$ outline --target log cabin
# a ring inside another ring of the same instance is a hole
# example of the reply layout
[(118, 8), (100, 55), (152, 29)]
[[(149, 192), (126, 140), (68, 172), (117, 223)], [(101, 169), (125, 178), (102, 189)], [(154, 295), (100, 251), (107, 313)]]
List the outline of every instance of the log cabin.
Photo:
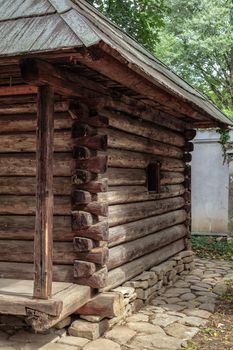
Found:
[(190, 249), (190, 201), (191, 179), (190, 164), (196, 128), (224, 128), (231, 124), (230, 120), (201, 94), (176, 75), (162, 63), (83, 0), (18, 0), (14, 1), (6, 0), (0, 3), (0, 258), (0, 314), (24, 315), (36, 330), (49, 328), (90, 301), (93, 297), (120, 285), (149, 268), (163, 262), (178, 253)]

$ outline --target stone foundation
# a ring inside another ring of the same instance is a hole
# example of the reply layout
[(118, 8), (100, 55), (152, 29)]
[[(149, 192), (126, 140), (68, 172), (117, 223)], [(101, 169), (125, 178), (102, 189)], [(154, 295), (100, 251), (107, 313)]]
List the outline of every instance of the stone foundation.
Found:
[(97, 338), (103, 334), (103, 333), (117, 324), (123, 324), (126, 318), (139, 310), (142, 306), (158, 296), (162, 295), (168, 287), (172, 286), (181, 275), (188, 274), (194, 267), (194, 255), (192, 251), (182, 251), (165, 262), (158, 265), (126, 282), (121, 286), (113, 289), (113, 291), (121, 293), (124, 298), (124, 308), (120, 316), (110, 319), (102, 319), (95, 316), (85, 316), (81, 315), (79, 320), (73, 322), (69, 329), (70, 335), (86, 338), (92, 340)]

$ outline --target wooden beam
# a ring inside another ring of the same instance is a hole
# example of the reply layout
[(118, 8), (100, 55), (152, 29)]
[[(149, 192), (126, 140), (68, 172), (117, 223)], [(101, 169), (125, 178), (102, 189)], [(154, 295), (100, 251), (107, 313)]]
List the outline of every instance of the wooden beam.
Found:
[(86, 99), (98, 97), (105, 95), (109, 95), (109, 91), (103, 85), (83, 77), (79, 77), (78, 74), (74, 74), (73, 72), (66, 69), (63, 69), (56, 67), (48, 62), (37, 59), (25, 59), (21, 61), (20, 65), (22, 77), (25, 82), (29, 84), (38, 86), (45, 85), (49, 85), (54, 87), (56, 93), (67, 96), (81, 97)]
[(19, 95), (36, 94), (38, 90), (39, 89), (35, 86), (23, 85), (18, 85), (16, 86), (1, 86), (0, 89), (0, 96), (4, 96)]
[(137, 72), (132, 69), (136, 70), (136, 66), (133, 64), (131, 70), (126, 64), (122, 64), (119, 60), (113, 57), (112, 53), (110, 54), (104, 51), (108, 47), (103, 45), (103, 46), (96, 54), (96, 49), (82, 49), (72, 58), (75, 60), (93, 69), (128, 88), (151, 99), (178, 111), (183, 114), (194, 118), (198, 116), (198, 112), (187, 103), (165, 91), (160, 87), (156, 86), (154, 82), (148, 81), (143, 75), (143, 71)]
[(76, 311), (75, 313), (83, 315), (95, 315), (109, 318), (116, 317), (121, 315), (124, 308), (124, 299), (122, 294), (121, 293), (113, 292), (107, 292), (105, 293), (101, 293), (96, 296), (83, 306), (77, 310)]
[(37, 127), (37, 138), (36, 153), (37, 159), (36, 182), (36, 220), (35, 227), (34, 250), (34, 266), (35, 270), (34, 289), (34, 298), (47, 299), (51, 296), (52, 290), (52, 264), (53, 242), (52, 231), (53, 233), (53, 144), (54, 122), (54, 89), (48, 86), (40, 86), (38, 93), (38, 104)]

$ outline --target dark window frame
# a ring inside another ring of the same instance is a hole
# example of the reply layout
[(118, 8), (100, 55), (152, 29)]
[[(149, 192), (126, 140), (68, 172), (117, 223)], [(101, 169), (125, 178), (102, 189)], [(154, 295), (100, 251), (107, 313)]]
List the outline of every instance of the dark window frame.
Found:
[(159, 162), (152, 162), (148, 164), (146, 169), (147, 181), (147, 188), (149, 193), (151, 193), (160, 194), (161, 190), (161, 163)]

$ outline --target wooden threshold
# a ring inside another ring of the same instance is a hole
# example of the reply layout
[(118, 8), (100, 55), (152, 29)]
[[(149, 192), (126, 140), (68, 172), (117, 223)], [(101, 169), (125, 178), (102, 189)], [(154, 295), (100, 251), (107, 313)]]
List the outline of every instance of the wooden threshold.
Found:
[(33, 298), (33, 280), (26, 280), (8, 279), (0, 278), (0, 314), (20, 315), (25, 316), (27, 323), (31, 325), (36, 331), (42, 331), (51, 327), (64, 318), (73, 313), (79, 308), (88, 302), (92, 296), (90, 287), (71, 283), (53, 282), (51, 299), (47, 300)]

